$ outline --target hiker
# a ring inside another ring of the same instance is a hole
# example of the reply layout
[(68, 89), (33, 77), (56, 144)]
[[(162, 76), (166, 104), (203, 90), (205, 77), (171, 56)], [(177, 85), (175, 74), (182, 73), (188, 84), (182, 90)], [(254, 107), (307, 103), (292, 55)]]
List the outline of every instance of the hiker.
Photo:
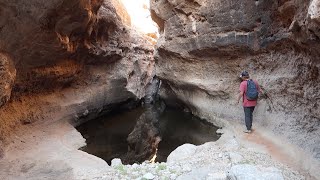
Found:
[(243, 131), (246, 133), (251, 133), (252, 131), (253, 112), (257, 103), (257, 101), (259, 93), (262, 93), (261, 89), (258, 84), (257, 81), (250, 79), (249, 73), (247, 71), (243, 71), (240, 76), (240, 77), (242, 80), (241, 84), (240, 85), (240, 93), (237, 98), (237, 103), (238, 105), (241, 98), (243, 99), (243, 104), (245, 116), (245, 121), (246, 129)]

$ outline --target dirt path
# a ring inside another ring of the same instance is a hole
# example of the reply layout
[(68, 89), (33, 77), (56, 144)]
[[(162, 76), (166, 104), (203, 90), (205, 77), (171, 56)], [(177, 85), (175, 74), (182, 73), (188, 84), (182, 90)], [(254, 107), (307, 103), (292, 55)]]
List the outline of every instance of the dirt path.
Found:
[(306, 178), (311, 180), (316, 178), (311, 176), (309, 172), (302, 167), (301, 160), (301, 155), (295, 154), (299, 152), (292, 153), (294, 152), (291, 151), (295, 151), (288, 145), (286, 148), (286, 144), (282, 144), (280, 145), (276, 143), (273, 139), (273, 137), (269, 136), (265, 133), (262, 131), (256, 130), (252, 130), (254, 131), (250, 134), (242, 133), (240, 134), (239, 132), (239, 136), (243, 141), (247, 141), (256, 145), (261, 146), (267, 151), (267, 153), (271, 155), (271, 157), (277, 161), (290, 167), (304, 175)]

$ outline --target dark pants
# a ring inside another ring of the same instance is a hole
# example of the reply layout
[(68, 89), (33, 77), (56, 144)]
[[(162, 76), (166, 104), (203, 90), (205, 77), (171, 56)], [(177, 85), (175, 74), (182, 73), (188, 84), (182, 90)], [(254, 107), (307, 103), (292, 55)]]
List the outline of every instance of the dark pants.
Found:
[(254, 106), (252, 107), (244, 107), (245, 118), (245, 122), (247, 129), (247, 130), (251, 130), (253, 118), (253, 112), (255, 107)]

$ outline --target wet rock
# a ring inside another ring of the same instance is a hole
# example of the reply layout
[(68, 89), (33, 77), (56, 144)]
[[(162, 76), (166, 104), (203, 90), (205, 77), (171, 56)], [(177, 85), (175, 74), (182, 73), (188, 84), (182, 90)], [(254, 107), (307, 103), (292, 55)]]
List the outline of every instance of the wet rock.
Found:
[(127, 139), (128, 143), (128, 151), (125, 158), (126, 163), (142, 162), (146, 160), (152, 160), (157, 151), (158, 145), (161, 140), (159, 129), (159, 118), (164, 109), (163, 104), (155, 105), (146, 104), (146, 110), (139, 118), (132, 132), (129, 134)]

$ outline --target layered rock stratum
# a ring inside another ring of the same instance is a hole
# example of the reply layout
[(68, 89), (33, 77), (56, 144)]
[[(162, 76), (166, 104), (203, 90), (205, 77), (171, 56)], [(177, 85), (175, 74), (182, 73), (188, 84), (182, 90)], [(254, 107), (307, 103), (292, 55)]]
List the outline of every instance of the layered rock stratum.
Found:
[[(319, 37), (319, 1), (315, 0), (306, 1), (302, 0), (283, 0), (277, 1), (253, 0), (229, 0), (225, 1), (217, 0), (212, 1), (208, 0), (151, 0), (151, 6), (152, 18), (157, 22), (162, 33), (157, 45), (156, 64), (157, 71), (156, 75), (162, 80), (161, 96), (170, 104), (190, 109), (194, 114), (207, 119), (219, 126), (227, 126), (231, 124), (241, 124), (243, 120), (243, 110), (240, 105), (235, 105), (240, 81), (239, 76), (241, 71), (246, 70), (259, 82), (266, 95), (260, 99), (254, 115), (254, 128), (258, 130), (262, 128), (272, 131), (278, 138), (287, 140), (303, 149), (319, 163), (320, 159), (320, 92), (319, 84), (320, 80)], [(303, 159), (302, 164), (308, 160)]]
[(136, 101), (144, 97), (146, 86), (151, 82), (154, 75), (154, 62), (153, 58), (154, 44), (154, 39), (132, 28), (131, 20), (121, 1), (111, 0), (102, 1), (98, 0), (89, 1), (85, 0), (64, 0), (44, 1), (40, 0), (24, 1), (14, 1), (0, 0), (0, 51), (0, 107), (0, 141), (7, 143), (10, 136), (19, 126), (23, 130), (25, 125), (39, 121), (51, 122), (61, 119), (68, 119), (76, 125), (82, 121), (102, 114), (109, 111), (120, 103), (127, 104), (132, 101)]

